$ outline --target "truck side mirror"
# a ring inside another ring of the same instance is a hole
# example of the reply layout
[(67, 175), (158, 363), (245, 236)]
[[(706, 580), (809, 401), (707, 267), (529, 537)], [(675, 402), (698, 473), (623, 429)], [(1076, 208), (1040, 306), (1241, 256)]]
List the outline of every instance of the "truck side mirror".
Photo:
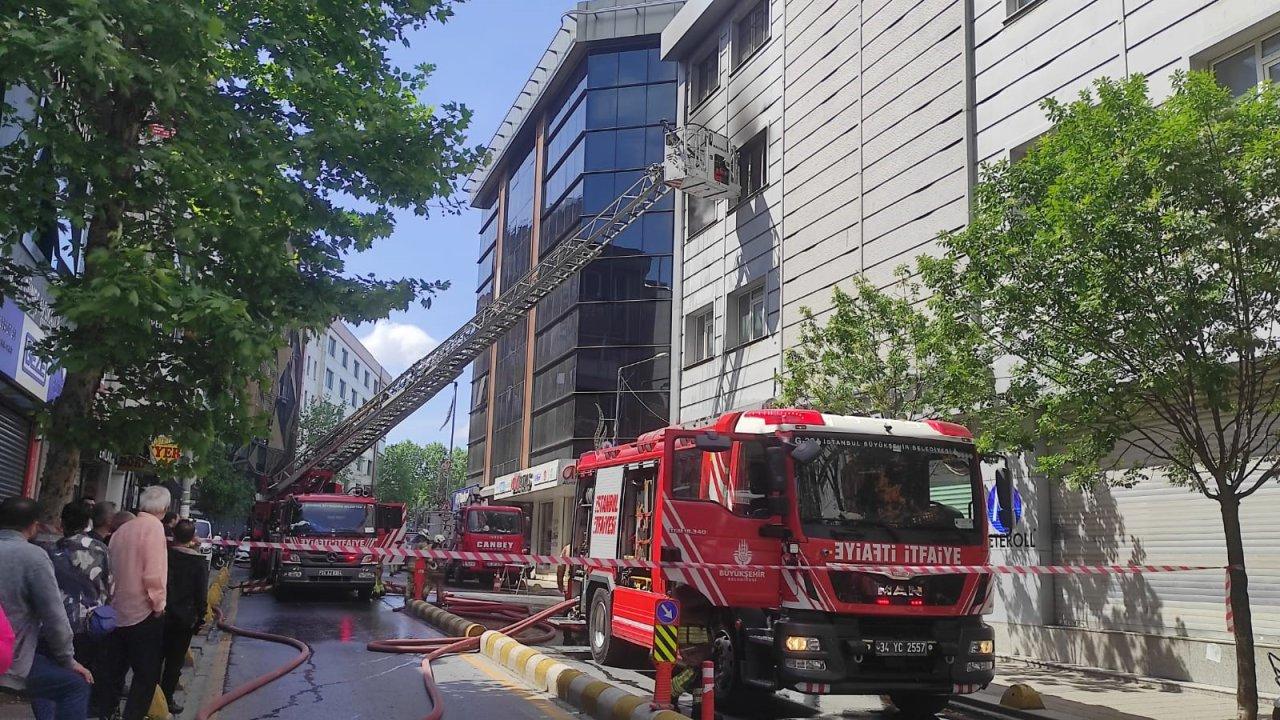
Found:
[(707, 432), (695, 436), (694, 443), (696, 448), (705, 452), (714, 452), (716, 453), (729, 451), (732, 447), (732, 438), (712, 432)]
[(809, 438), (799, 440), (795, 445), (791, 452), (792, 457), (798, 464), (805, 464), (814, 460), (821, 452), (821, 444), (816, 440)]
[(995, 477), (996, 498), (998, 505), (997, 516), (1004, 531), (1009, 532), (1014, 525), (1015, 517), (1013, 503), (1013, 483), (1007, 469), (996, 470)]

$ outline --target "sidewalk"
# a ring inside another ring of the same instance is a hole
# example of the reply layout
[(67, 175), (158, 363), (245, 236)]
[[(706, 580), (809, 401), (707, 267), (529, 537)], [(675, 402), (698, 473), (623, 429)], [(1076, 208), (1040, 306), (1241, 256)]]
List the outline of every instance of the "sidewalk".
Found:
[[(998, 709), (1011, 717), (1051, 720), (1232, 720), (1236, 717), (1235, 698), (1230, 694), (1169, 681), (1127, 677), (1084, 669), (1034, 664), (1005, 657), (998, 663), (996, 681), (984, 691), (959, 698), (954, 704), (983, 710)], [(1025, 683), (1040, 692), (1046, 710), (1014, 711), (999, 707), (1000, 698), (1008, 687), (1016, 683)], [(1272, 701), (1260, 700), (1260, 716), (1269, 717)]]

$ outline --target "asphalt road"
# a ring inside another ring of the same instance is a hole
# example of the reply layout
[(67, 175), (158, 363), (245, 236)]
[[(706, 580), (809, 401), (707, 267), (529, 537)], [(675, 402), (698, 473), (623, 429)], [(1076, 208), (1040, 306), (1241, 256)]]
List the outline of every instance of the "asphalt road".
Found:
[[(419, 672), (420, 656), (371, 653), (364, 648), (369, 640), (402, 637), (431, 637), (440, 635), (424, 624), (393, 609), (401, 603), (395, 598), (361, 604), (352, 596), (336, 593), (313, 598), (277, 601), (267, 593), (240, 597), (235, 625), (299, 638), (312, 646), (313, 658), (294, 672), (232, 705), (218, 715), (221, 720), (320, 720), (337, 719), (410, 720), (423, 717), (430, 709)], [(542, 718), (561, 720), (585, 717), (557, 700), (530, 690), (502, 669), (477, 654), (445, 658), (432, 664), (445, 700), (446, 718), (499, 718), (507, 720)], [(829, 696), (816, 699), (785, 691), (752, 711), (752, 720), (892, 720), (897, 714), (884, 710), (878, 698)], [(238, 637), (233, 641), (225, 688), (231, 689), (286, 662), (295, 652), (291, 647)], [(648, 671), (597, 667), (584, 648), (559, 647), (543, 650), (572, 666), (641, 694), (652, 693), (652, 673)], [(977, 715), (950, 709), (938, 717), (942, 720), (979, 720)], [(722, 720), (740, 720), (725, 713)]]
[[(342, 594), (280, 602), (265, 593), (240, 598), (235, 625), (296, 637), (312, 645), (313, 658), (292, 673), (230, 706), (217, 716), (223, 720), (314, 720), (345, 719), (408, 720), (422, 717), (431, 709), (422, 685), (419, 656), (371, 653), (364, 648), (369, 640), (399, 637), (430, 637), (439, 635), (421, 622), (392, 610), (395, 600), (364, 603)], [(445, 658), (432, 665), (445, 698), (446, 718), (565, 719), (582, 717), (543, 694), (531, 692), (502, 670), (477, 654)], [(280, 645), (238, 637), (232, 644), (226, 687), (231, 689), (286, 662), (297, 651)]]

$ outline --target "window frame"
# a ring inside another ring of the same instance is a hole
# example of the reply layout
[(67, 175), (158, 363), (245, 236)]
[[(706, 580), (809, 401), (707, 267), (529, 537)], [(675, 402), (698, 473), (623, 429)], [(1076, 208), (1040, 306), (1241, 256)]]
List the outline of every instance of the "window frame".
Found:
[[(685, 198), (685, 233), (686, 239), (691, 239), (699, 235), (713, 226), (719, 221), (719, 213), (718, 200), (702, 198), (698, 198), (690, 195)], [(711, 216), (706, 223), (695, 228), (692, 222), (693, 215), (692, 209), (696, 201), (702, 201), (710, 204)]]
[(348, 368), (349, 354), (348, 350), (344, 347), (342, 350), (342, 355), (341, 364), (344, 369)]
[[(1230, 50), (1219, 55), (1207, 63), (1207, 69), (1217, 78), (1216, 66), (1241, 54), (1252, 48), (1255, 67), (1256, 79), (1251, 88), (1255, 89), (1265, 81), (1270, 80), (1268, 69), (1275, 67), (1280, 67), (1280, 42), (1277, 43), (1277, 48), (1269, 55), (1263, 55), (1263, 46), (1267, 41), (1274, 40), (1280, 41), (1280, 31), (1273, 31), (1257, 37), (1248, 43), (1235, 46)], [(1241, 97), (1242, 93), (1233, 97)]]
[(336, 338), (330, 337), (328, 338), (329, 344), (329, 355), (332, 357), (336, 357), (336, 351), (337, 343)]
[[(737, 72), (761, 51), (769, 42), (771, 38), (771, 5), (770, 0), (759, 0), (752, 7), (733, 21), (731, 32), (731, 75)], [(743, 26), (753, 18), (761, 9), (763, 17), (762, 35), (758, 44), (744, 51), (742, 43)]]
[[(730, 297), (730, 304), (733, 310), (734, 328), (735, 335), (733, 349), (739, 348), (764, 339), (769, 336), (768, 320), (767, 291), (766, 283), (762, 280), (747, 285), (733, 293)], [(750, 319), (753, 315), (752, 308), (755, 304), (751, 299), (759, 294), (760, 322), (760, 335), (755, 335), (750, 332), (744, 333), (744, 321), (748, 323), (747, 331), (751, 329)], [(746, 314), (742, 313), (746, 306)]]
[(339, 393), (340, 403), (344, 401), (344, 399), (346, 392), (346, 383), (345, 379), (339, 378)]
[(326, 369), (326, 389), (332, 389), (333, 387), (334, 373), (332, 369)]
[(715, 341), (715, 311), (714, 304), (708, 304), (687, 315), (685, 321), (685, 368), (692, 367), (716, 358)]
[(1005, 0), (1005, 23), (1009, 22), (1021, 16), (1035, 7), (1042, 4), (1043, 0)]
[[(745, 203), (768, 187), (769, 181), (768, 165), (769, 165), (768, 149), (769, 143), (767, 126), (755, 134), (739, 147), (736, 159), (739, 168), (740, 194), (736, 204), (739, 206)], [(747, 184), (751, 175), (746, 164), (748, 160), (747, 155), (749, 151), (753, 151), (758, 147), (760, 151), (760, 182), (758, 186), (749, 189)]]
[[(687, 101), (689, 112), (693, 112), (700, 107), (715, 94), (721, 87), (720, 49), (718, 43), (697, 60), (689, 65), (693, 71), (687, 84)], [(702, 71), (707, 61), (715, 61), (714, 82), (704, 87), (701, 82), (705, 79)], [(695, 83), (696, 78), (700, 82)]]

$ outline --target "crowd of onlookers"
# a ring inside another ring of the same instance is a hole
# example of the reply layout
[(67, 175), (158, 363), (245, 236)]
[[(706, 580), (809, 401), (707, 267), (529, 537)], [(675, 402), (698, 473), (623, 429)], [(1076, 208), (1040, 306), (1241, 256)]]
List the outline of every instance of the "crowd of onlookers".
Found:
[(39, 523), (38, 505), (28, 498), (6, 498), (0, 506), (0, 690), (27, 698), (37, 720), (82, 720), (88, 718), (144, 720), (158, 686), (174, 715), (183, 711), (174, 698), (190, 642), (205, 620), (209, 565), (195, 545), (195, 523), (170, 512), (171, 496), (166, 488), (154, 485), (141, 493), (136, 514), (118, 510), (111, 504), (76, 499), (63, 507), (59, 523)]

